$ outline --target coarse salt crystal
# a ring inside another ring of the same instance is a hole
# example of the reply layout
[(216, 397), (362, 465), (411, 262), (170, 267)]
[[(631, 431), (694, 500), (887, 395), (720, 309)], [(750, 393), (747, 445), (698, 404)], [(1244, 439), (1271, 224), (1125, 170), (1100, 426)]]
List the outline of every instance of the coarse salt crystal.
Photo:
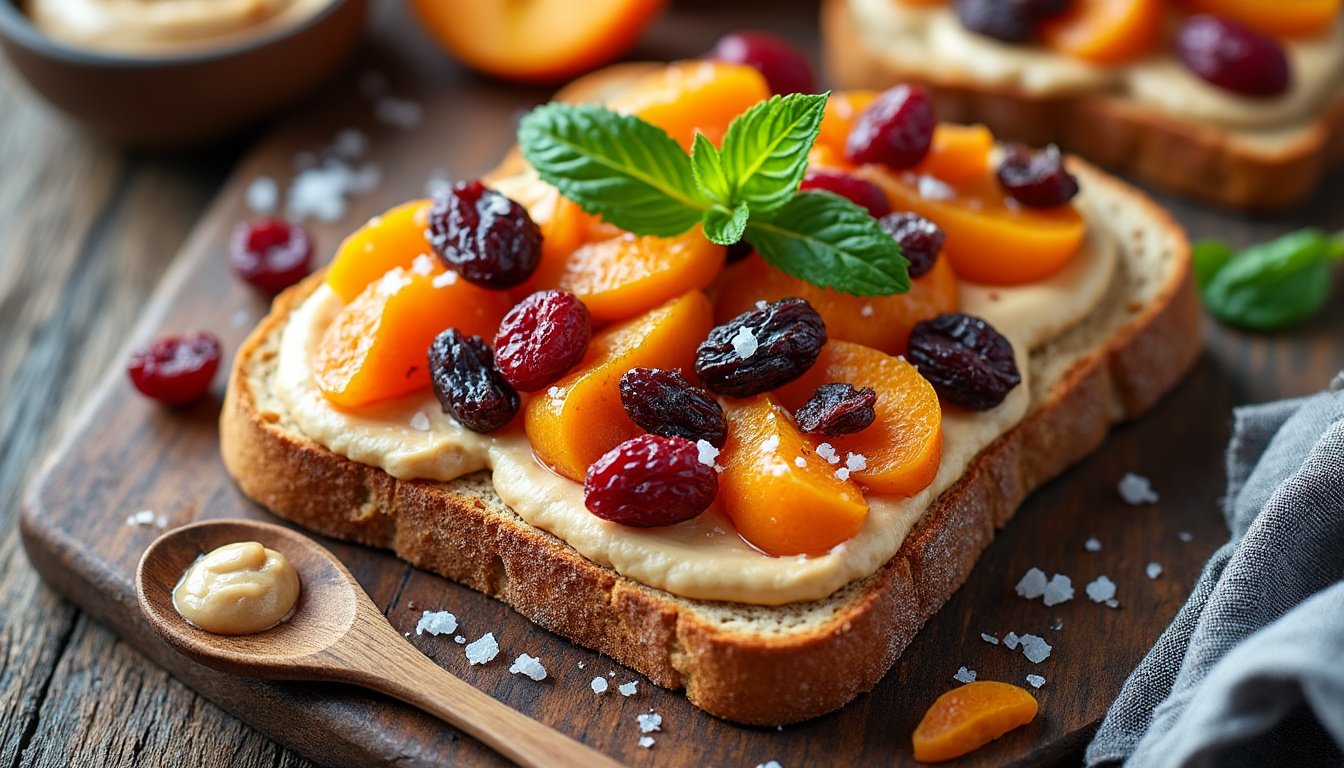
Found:
[(453, 639), (455, 643), (460, 644), (466, 644), (466, 638), (461, 635), (456, 635)]
[(747, 359), (754, 355), (758, 349), (758, 341), (752, 331), (748, 328), (744, 326), (731, 338), (730, 342), (735, 352), (740, 359)]
[(851, 471), (861, 471), (867, 468), (867, 464), (866, 455), (849, 452), (846, 458), (846, 468)]
[(424, 432), (429, 430), (431, 425), (428, 416), (422, 411), (417, 411), (412, 417), (410, 421), (411, 427), (418, 431)]
[(847, 467), (842, 467), (835, 470), (834, 474), (836, 478), (842, 481), (848, 480), (851, 472)]
[(1003, 641), (1004, 646), (1011, 650), (1016, 650), (1020, 644), (1020, 637), (1014, 632), (1010, 631), (1004, 636)]
[(547, 676), (547, 671), (541, 663), (538, 657), (534, 657), (524, 653), (517, 657), (513, 664), (509, 667), (509, 672), (513, 674), (522, 674), (536, 681), (544, 680)]
[(703, 464), (712, 468), (716, 467), (715, 462), (720, 453), (719, 449), (715, 448), (710, 442), (704, 439), (700, 439), (695, 443), (698, 450), (698, 461)]
[(594, 693), (601, 694), (607, 691), (609, 686), (607, 680), (601, 676), (597, 676), (591, 681), (590, 686)]
[(760, 448), (760, 452), (764, 454), (772, 454), (776, 452), (780, 443), (780, 439), (778, 435), (772, 435), (762, 442)]
[(436, 636), (454, 632), (457, 627), (457, 620), (454, 614), (446, 611), (424, 611), (418, 622), (415, 632), (417, 636), (427, 633)]
[(976, 677), (976, 672), (962, 665), (954, 675), (953, 679), (963, 683), (970, 683), (975, 681)]
[(1048, 658), (1053, 647), (1041, 637), (1031, 634), (1025, 634), (1020, 637), (1022, 649), (1024, 656), (1034, 663), (1039, 663)]
[(265, 215), (272, 214), (277, 210), (279, 202), (279, 187), (276, 181), (268, 176), (258, 176), (249, 183), (245, 193), (246, 206), (254, 213)]
[(1163, 566), (1156, 562), (1151, 562), (1147, 564), (1145, 571), (1150, 580), (1158, 578), (1163, 572)]
[(142, 510), (129, 515), (126, 519), (127, 525), (136, 527), (153, 525), (154, 521), (154, 513), (150, 510)]
[(839, 463), (840, 458), (834, 447), (829, 442), (823, 442), (818, 445), (816, 449), (817, 455), (832, 465)]
[(1049, 607), (1063, 603), (1072, 599), (1075, 593), (1069, 577), (1061, 574), (1055, 574), (1046, 585), (1043, 593), (1045, 605)]
[(485, 664), (494, 659), (499, 651), (499, 646), (492, 633), (488, 633), (477, 640), (465, 646), (465, 654), (471, 665)]
[(1102, 549), (1102, 543), (1095, 537), (1089, 537), (1084, 544), (1086, 550), (1090, 552), (1096, 552)]
[(1028, 674), (1025, 679), (1033, 688), (1040, 689), (1045, 682), (1045, 678), (1042, 676), (1034, 674)]
[(1146, 477), (1133, 473), (1126, 473), (1118, 483), (1117, 490), (1121, 498), (1129, 505), (1153, 504), (1159, 502), (1159, 497), (1152, 487), (1150, 480)]
[(655, 741), (654, 737), (646, 736), (642, 736), (638, 741), (639, 746), (643, 748), (648, 749), (654, 745)]
[(432, 278), (431, 283), (434, 288), (444, 288), (458, 283), (458, 277), (457, 273), (451, 270), (446, 270)]
[(1108, 599), (1103, 603), (1108, 607), (1114, 609), (1119, 608), (1119, 601), (1113, 598), (1112, 599)]
[(637, 719), (641, 733), (649, 733), (661, 730), (662, 716), (655, 713), (637, 715)]
[(1085, 588), (1088, 596), (1092, 601), (1100, 603), (1114, 598), (1116, 591), (1116, 585), (1103, 574), (1095, 580), (1089, 583)]
[(1038, 568), (1032, 566), (1024, 575), (1015, 587), (1016, 594), (1030, 600), (1035, 599), (1043, 595), (1047, 584), (1047, 576)]
[(638, 681), (632, 681), (618, 686), (617, 690), (622, 695), (627, 697), (637, 694), (637, 689)]
[(860, 313), (862, 317), (872, 317), (875, 312), (873, 306), (870, 304), (865, 304), (860, 308)]
[(1048, 628), (1054, 631), (1058, 631), (1062, 629), (1063, 625), (1062, 619), (1057, 617), (1052, 619), (1048, 626)]
[(754, 303), (757, 310), (764, 311), (768, 308), (768, 303), (764, 300), (758, 300)]
[(918, 191), (920, 196), (928, 200), (948, 200), (955, 196), (955, 190), (947, 184), (931, 176), (921, 175), (918, 181)]
[(801, 456), (794, 458), (794, 463), (796, 467), (801, 468), (805, 468), (807, 465), (806, 459)]
[(1193, 536), (1190, 532), (1182, 531), (1178, 533), (1178, 538), (1181, 542), (1185, 543), (1189, 543), (1193, 541)]
[(981, 633), (980, 637), (984, 641), (992, 645), (999, 645), (999, 640), (996, 636), (986, 633)]

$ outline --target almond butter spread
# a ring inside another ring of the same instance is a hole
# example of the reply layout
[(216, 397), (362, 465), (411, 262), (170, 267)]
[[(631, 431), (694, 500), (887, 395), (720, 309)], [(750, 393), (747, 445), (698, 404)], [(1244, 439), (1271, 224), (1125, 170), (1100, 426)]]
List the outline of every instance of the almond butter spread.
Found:
[(220, 547), (198, 558), (184, 574), (173, 593), (174, 607), (191, 624), (212, 633), (233, 635), (257, 633), (275, 626), (289, 616), (298, 600), (300, 585), (298, 574), (283, 554), (255, 542), (239, 542)]

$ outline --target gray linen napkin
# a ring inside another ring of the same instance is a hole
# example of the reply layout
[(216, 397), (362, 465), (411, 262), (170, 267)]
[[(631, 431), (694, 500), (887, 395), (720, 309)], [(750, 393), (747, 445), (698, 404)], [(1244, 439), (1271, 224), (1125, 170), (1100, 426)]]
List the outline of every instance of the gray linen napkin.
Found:
[(1344, 392), (1332, 391), (1301, 399), (1236, 409), (1228, 457), (1228, 490), (1224, 508), (1232, 539), (1212, 555), (1186, 603), (1124, 685), (1084, 757), (1088, 767), (1127, 761), (1134, 766), (1344, 766)]

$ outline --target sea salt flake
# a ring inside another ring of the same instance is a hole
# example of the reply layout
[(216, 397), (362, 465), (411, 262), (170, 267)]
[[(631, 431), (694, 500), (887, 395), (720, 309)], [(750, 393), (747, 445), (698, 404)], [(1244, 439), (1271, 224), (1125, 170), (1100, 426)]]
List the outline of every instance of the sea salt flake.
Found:
[(992, 645), (998, 645), (1000, 641), (996, 636), (986, 633), (981, 633), (980, 637), (983, 641)]
[(424, 432), (429, 430), (431, 425), (428, 416), (422, 411), (417, 411), (412, 417), (410, 421), (411, 427), (418, 431)]
[(784, 768), (777, 760), (771, 760), (766, 763), (759, 764), (754, 768)]
[(1108, 607), (1113, 609), (1117, 609), (1120, 605), (1117, 599), (1112, 598), (1105, 601), (1104, 604)]
[(1052, 646), (1041, 637), (1031, 634), (1025, 634), (1020, 637), (1023, 654), (1026, 658), (1034, 663), (1040, 663), (1050, 656)]
[(639, 746), (643, 748), (648, 749), (654, 745), (655, 741), (654, 737), (646, 736), (642, 736), (638, 741)]
[(1043, 594), (1046, 607), (1057, 605), (1071, 600), (1074, 596), (1075, 592), (1069, 577), (1061, 574), (1054, 574), (1046, 585)]
[(1038, 568), (1032, 566), (1024, 575), (1015, 587), (1016, 594), (1032, 601), (1044, 594), (1047, 583), (1047, 576)]
[(846, 458), (846, 468), (854, 472), (861, 471), (867, 468), (867, 460), (865, 455), (849, 452)]
[(807, 465), (806, 459), (801, 456), (794, 458), (794, 463), (796, 467), (801, 468), (805, 468)]
[(866, 318), (871, 317), (875, 314), (875, 310), (871, 304), (865, 304), (861, 307), (860, 312), (861, 316)]
[(764, 454), (774, 454), (777, 450), (780, 443), (780, 439), (778, 435), (772, 435), (761, 443), (760, 452)]
[(638, 681), (632, 681), (618, 686), (617, 690), (622, 695), (628, 697), (636, 694), (637, 692)]
[(1020, 637), (1014, 632), (1010, 631), (1004, 636), (1003, 641), (1004, 646), (1011, 650), (1016, 650), (1020, 644)]
[(493, 633), (487, 633), (479, 639), (465, 646), (465, 654), (471, 665), (485, 664), (494, 659), (500, 650)]
[(1090, 537), (1085, 542), (1084, 546), (1087, 551), (1092, 552), (1096, 552), (1101, 550), (1102, 546), (1101, 542), (1095, 537)]
[(1117, 491), (1124, 502), (1130, 505), (1153, 504), (1159, 502), (1159, 497), (1152, 487), (1150, 480), (1146, 477), (1133, 473), (1126, 473), (1120, 480), (1117, 486)]
[(509, 672), (513, 674), (522, 674), (536, 681), (544, 680), (547, 676), (547, 671), (541, 663), (538, 657), (529, 656), (531, 655), (524, 653), (519, 655), (510, 667)]
[(446, 611), (424, 611), (417, 624), (415, 632), (417, 636), (422, 635), (426, 632), (434, 636), (452, 633), (457, 629), (457, 620), (454, 614)]
[(970, 683), (976, 681), (976, 672), (962, 665), (953, 676), (953, 679), (962, 683)]
[(155, 514), (150, 510), (142, 510), (129, 515), (126, 519), (126, 524), (133, 527), (150, 526), (155, 524)]
[(1034, 674), (1028, 674), (1025, 679), (1033, 688), (1040, 689), (1045, 682), (1045, 678), (1042, 676)]
[(834, 473), (836, 478), (842, 481), (845, 481), (849, 479), (851, 470), (846, 467), (837, 468)]
[(1062, 629), (1063, 625), (1062, 619), (1057, 617), (1052, 619), (1048, 626), (1048, 628), (1054, 631), (1058, 631)]
[(274, 213), (278, 207), (280, 195), (278, 183), (272, 178), (264, 175), (253, 178), (245, 191), (245, 201), (249, 210), (256, 214), (267, 215)]
[(707, 466), (714, 468), (716, 467), (716, 460), (720, 453), (719, 449), (715, 447), (708, 441), (704, 439), (700, 439), (695, 443), (698, 450), (698, 461)]
[(607, 691), (609, 686), (607, 680), (601, 676), (597, 676), (591, 681), (590, 686), (594, 693), (601, 694)]
[[(928, 200), (948, 200), (955, 196), (955, 190), (949, 185), (931, 176), (921, 175), (918, 181), (918, 187), (919, 195)], [(1011, 199), (1004, 197), (1005, 201)]]
[(1178, 533), (1178, 538), (1181, 542), (1185, 543), (1189, 543), (1193, 541), (1193, 536), (1190, 532), (1182, 531)]
[(1116, 586), (1106, 575), (1101, 575), (1095, 580), (1089, 583), (1085, 589), (1088, 596), (1092, 601), (1101, 603), (1114, 598), (1116, 591)]
[(649, 733), (661, 730), (662, 716), (655, 713), (637, 715), (637, 719), (641, 733)]
[(466, 638), (461, 635), (456, 635), (453, 639), (455, 643), (460, 644), (466, 644)]
[(839, 463), (840, 458), (834, 447), (829, 442), (823, 442), (817, 446), (816, 451), (817, 455), (832, 465)]
[(1156, 562), (1149, 562), (1145, 569), (1147, 575), (1150, 580), (1157, 579), (1163, 572), (1163, 566)]
[(731, 338), (730, 342), (735, 352), (740, 359), (747, 359), (754, 355), (758, 349), (758, 341), (752, 331), (748, 328), (744, 326)]

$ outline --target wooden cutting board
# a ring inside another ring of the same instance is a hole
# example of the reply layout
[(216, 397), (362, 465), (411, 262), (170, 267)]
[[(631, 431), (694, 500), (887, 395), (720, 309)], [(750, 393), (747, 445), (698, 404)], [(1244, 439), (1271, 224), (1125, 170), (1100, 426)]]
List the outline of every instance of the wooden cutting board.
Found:
[[(1344, 325), (1344, 305), (1337, 303), (1305, 329), (1272, 338), (1249, 338), (1214, 328), (1209, 353), (1181, 386), (1139, 423), (1120, 428), (1100, 451), (1033, 496), (985, 553), (967, 584), (933, 617), (877, 689), (831, 715), (782, 729), (742, 727), (710, 717), (690, 706), (680, 693), (657, 689), (636, 674), (536, 627), (500, 603), (366, 548), (326, 540), (409, 640), (450, 671), (521, 711), (630, 764), (753, 766), (774, 759), (786, 766), (909, 764), (910, 733), (929, 702), (957, 684), (952, 676), (964, 665), (983, 678), (1022, 684), (1027, 673), (1044, 675), (1037, 721), (962, 761), (962, 765), (1036, 765), (1073, 761), (1129, 672), (1182, 603), (1206, 556), (1226, 537), (1216, 505), (1222, 490), (1222, 454), (1233, 404), (1314, 390), (1344, 364), (1344, 350), (1330, 335)], [(394, 701), (343, 686), (260, 682), (219, 674), (180, 658), (152, 635), (136, 609), (131, 579), (135, 562), (158, 529), (127, 524), (128, 514), (150, 509), (171, 527), (206, 518), (272, 518), (236, 491), (218, 458), (216, 425), (223, 375), (211, 400), (184, 411), (163, 410), (135, 395), (121, 371), (114, 369), (78, 424), (32, 484), (21, 520), (28, 556), (47, 581), (152, 659), (226, 710), (318, 762), (334, 765), (474, 765), (500, 762), (472, 740)], [(342, 128), (358, 128), (370, 138), (366, 158), (381, 169), (382, 185), (355, 200), (342, 222), (313, 226), (321, 253), (328, 254), (355, 224), (395, 203), (421, 194), (430, 176), (470, 177), (491, 167), (511, 143), (515, 117), (547, 94), (493, 83), (466, 74), (443, 58), (402, 16), (401, 4), (383, 4), (375, 26), (372, 53), (328, 92), (299, 108), (251, 152), (196, 229), (151, 301), (131, 343), (190, 328), (210, 328), (235, 350), (267, 305), (229, 274), (224, 253), (230, 228), (246, 215), (243, 190), (259, 174), (288, 182), (299, 154), (323, 149)], [(815, 5), (755, 2), (680, 6), (660, 20), (639, 53), (648, 58), (692, 57), (729, 29), (767, 26), (806, 46), (814, 45)], [(1172, 209), (1194, 230), (1249, 243), (1302, 223), (1344, 226), (1344, 209), (1324, 196), (1291, 219), (1253, 222), (1175, 202)], [(470, 639), (491, 630), (503, 649), (492, 664), (471, 667), (452, 638), (412, 635), (421, 610), (452, 610)], [(1032, 566), (1072, 576), (1079, 597), (1052, 609), (1014, 596), (1013, 585)], [(389, 94), (424, 106), (418, 128), (391, 127), (376, 119), (369, 71), (387, 77)], [(1162, 498), (1156, 506), (1127, 507), (1117, 498), (1115, 483), (1127, 470), (1149, 475)], [(979, 635), (1041, 634), (1055, 649), (1040, 665)], [(1090, 603), (1081, 588), (1103, 573), (1118, 585), (1119, 610)], [(523, 651), (540, 657), (551, 675), (540, 684), (507, 672), (510, 661)], [(652, 749), (639, 748), (636, 715), (653, 710), (664, 718)], [(617, 684), (640, 679), (636, 696), (594, 695), (588, 683), (599, 674)], [(1165, 569), (1155, 580), (1143, 572), (1150, 561)], [(1083, 546), (1094, 535), (1102, 544), (1095, 553)]]

